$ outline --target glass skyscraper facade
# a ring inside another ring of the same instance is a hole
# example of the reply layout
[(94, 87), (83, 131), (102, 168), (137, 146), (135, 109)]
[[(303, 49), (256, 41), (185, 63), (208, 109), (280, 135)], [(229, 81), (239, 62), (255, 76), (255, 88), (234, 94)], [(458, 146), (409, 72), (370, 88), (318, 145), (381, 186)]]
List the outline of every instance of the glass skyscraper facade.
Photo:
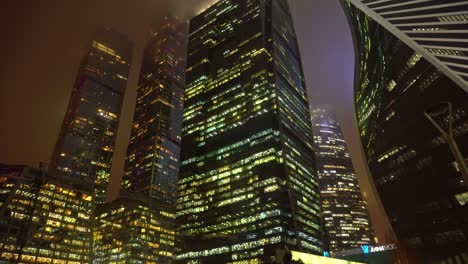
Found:
[(132, 45), (126, 37), (108, 28), (101, 28), (96, 33), (94, 38), (89, 44), (89, 51), (83, 59), (75, 82), (59, 136), (50, 164), (50, 174), (60, 177), (70, 177), (79, 179), (95, 189), (96, 203), (101, 203), (105, 201), (116, 137), (123, 98), (127, 82)]
[(351, 3), (370, 16), (382, 26), (388, 30), (417, 53), (421, 54), (427, 60), (459, 86), (468, 92), (468, 53), (466, 49), (468, 44), (468, 2), (465, 0), (434, 0), (420, 1), (416, 0), (404, 1), (348, 0)]
[(170, 263), (174, 249), (176, 200), (177, 194), (177, 180), (179, 164), (183, 98), (187, 28), (188, 24), (168, 15), (150, 35), (145, 49), (137, 89), (137, 97), (130, 141), (127, 151), (127, 158), (121, 188), (121, 198), (103, 206), (97, 211), (96, 250), (99, 254), (98, 263)]
[(183, 89), (185, 73), (186, 36), (188, 24), (172, 17), (166, 17), (159, 29), (152, 33), (145, 49), (137, 90), (137, 98), (130, 141), (127, 152), (124, 177), (122, 183), (122, 190), (128, 192), (152, 191), (152, 195), (175, 203), (177, 192), (177, 178), (179, 162), (183, 100)]
[[(358, 126), (364, 149), (374, 181), (384, 207), (402, 247), (408, 248), (418, 260), (413, 263), (468, 262), (468, 192), (458, 165), (445, 139), (433, 126), (423, 113), (443, 102), (449, 102), (452, 106), (453, 135), (465, 160), (468, 155), (468, 96), (462, 84), (454, 79), (452, 75), (464, 75), (456, 71), (449, 75), (423, 53), (419, 53), (412, 45), (408, 45), (397, 31), (389, 31), (382, 19), (392, 22), (394, 18), (379, 16), (353, 1), (345, 1), (344, 5), (352, 26), (356, 47), (357, 62), (356, 67), (355, 101)], [(415, 4), (419, 11), (427, 14), (413, 14), (415, 18), (430, 18), (432, 22), (440, 26), (461, 27), (466, 26), (466, 22), (455, 18), (466, 10), (454, 11), (450, 6), (462, 6), (460, 1), (407, 1)], [(420, 8), (420, 4), (434, 4), (438, 2), (441, 6), (450, 2), (442, 15), (442, 10), (430, 13), (436, 7)], [(453, 45), (449, 50), (466, 55), (462, 47)], [(446, 41), (462, 44), (448, 33)], [(454, 16), (452, 21), (440, 21), (441, 16)], [(411, 20), (412, 26), (427, 26)], [(375, 1), (367, 1), (366, 5), (379, 5)], [(394, 5), (399, 8), (407, 4), (402, 2)], [(406, 13), (401, 10), (394, 15)], [(382, 0), (380, 4), (391, 3)], [(435, 28), (426, 28), (435, 32)], [(447, 117), (443, 122), (447, 124)]]
[(368, 216), (367, 205), (362, 197), (357, 179), (341, 128), (335, 116), (326, 105), (320, 107), (316, 107), (311, 110), (311, 118), (313, 130), (315, 152), (316, 154), (316, 167), (319, 178), (320, 194), (323, 214), (325, 233), (325, 243), (331, 253), (348, 250), (374, 244), (372, 227)]
[(318, 254), (322, 253), (322, 233), (318, 181), (314, 166), (313, 140), (308, 103), (297, 42), (287, 2), (282, 0), (221, 0), (190, 20), (190, 28), (182, 132), (181, 164), (178, 185), (177, 217), (178, 229), (177, 253), (175, 259), (176, 263), (190, 263), (195, 260), (204, 263), (260, 263), (275, 255), (275, 248), (284, 247)]
[(91, 249), (92, 237), (91, 227), (93, 202), (93, 194), (91, 189), (75, 178), (55, 177), (47, 174), (42, 170), (29, 167), (0, 164), (0, 263), (56, 263), (63, 264), (68, 263), (72, 264), (89, 263), (93, 253)]

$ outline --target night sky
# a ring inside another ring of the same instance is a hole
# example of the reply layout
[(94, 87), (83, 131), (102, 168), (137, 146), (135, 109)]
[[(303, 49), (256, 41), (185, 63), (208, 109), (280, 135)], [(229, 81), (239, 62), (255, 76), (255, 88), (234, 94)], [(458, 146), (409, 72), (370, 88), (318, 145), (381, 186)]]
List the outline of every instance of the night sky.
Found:
[[(14, 0), (3, 3), (0, 16), (2, 62), (0, 67), (0, 163), (22, 164), (36, 166), (41, 161), (49, 162), (66, 109), (81, 58), (87, 51), (87, 43), (92, 37), (97, 26), (107, 26), (126, 34), (134, 43), (134, 51), (127, 91), (125, 97), (112, 170), (111, 196), (116, 196), (123, 168), (125, 153), (129, 138), (136, 93), (136, 87), (144, 43), (151, 23), (161, 18), (168, 9), (182, 17), (190, 17), (217, 0), (171, 0), (167, 3), (162, 0), (99, 0), (62, 1), (54, 0)], [(341, 122), (359, 180), (369, 205), (376, 232), (381, 242), (389, 237), (388, 223), (369, 181), (368, 169), (364, 162), (355, 122), (353, 102), (354, 49), (348, 24), (338, 0), (289, 0), (298, 38), (309, 97), (311, 104), (330, 104)]]

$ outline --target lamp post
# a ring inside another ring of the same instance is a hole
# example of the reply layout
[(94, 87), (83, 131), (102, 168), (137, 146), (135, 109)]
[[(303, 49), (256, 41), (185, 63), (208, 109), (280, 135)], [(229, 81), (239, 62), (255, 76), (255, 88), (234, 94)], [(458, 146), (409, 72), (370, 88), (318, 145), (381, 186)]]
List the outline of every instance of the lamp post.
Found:
[(462, 175), (465, 185), (468, 190), (468, 169), (460, 150), (457, 144), (453, 135), (453, 125), (452, 106), (450, 102), (440, 102), (442, 103), (433, 106), (427, 109), (424, 113), (426, 117), (441, 134), (448, 144), (457, 164), (460, 171)]

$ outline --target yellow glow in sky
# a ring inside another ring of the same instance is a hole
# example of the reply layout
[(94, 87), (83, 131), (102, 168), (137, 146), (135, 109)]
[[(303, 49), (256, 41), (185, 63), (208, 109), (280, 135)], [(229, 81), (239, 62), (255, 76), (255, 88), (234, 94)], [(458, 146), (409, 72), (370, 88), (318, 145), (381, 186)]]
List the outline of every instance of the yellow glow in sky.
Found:
[(197, 10), (196, 15), (200, 14), (201, 13), (217, 2), (219, 0), (210, 0), (212, 1), (208, 1), (202, 6)]

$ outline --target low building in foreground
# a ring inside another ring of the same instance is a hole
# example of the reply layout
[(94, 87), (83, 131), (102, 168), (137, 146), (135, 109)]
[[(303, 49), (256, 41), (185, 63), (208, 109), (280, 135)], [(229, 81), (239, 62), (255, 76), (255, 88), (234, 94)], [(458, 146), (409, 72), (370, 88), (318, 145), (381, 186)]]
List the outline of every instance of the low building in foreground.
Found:
[(71, 179), (57, 178), (48, 175), (42, 170), (29, 167), (0, 164), (0, 262), (5, 261), (9, 263), (67, 263), (72, 264), (89, 263), (92, 256), (91, 246), (92, 240), (92, 190), (88, 189)]
[(175, 215), (165, 211), (157, 210), (150, 210), (150, 206), (147, 201), (147, 197), (143, 195), (139, 196), (135, 194), (122, 194), (120, 198), (112, 202), (101, 205), (96, 212), (96, 227), (94, 233), (94, 246), (95, 256), (94, 263), (104, 263), (108, 264), (127, 263), (170, 263), (172, 256), (172, 249), (174, 245), (174, 239), (175, 231), (167, 228), (167, 223), (176, 218)]
[(335, 258), (352, 261), (356, 261), (361, 263), (378, 264), (408, 263), (414, 263), (412, 262), (408, 262), (408, 257), (405, 253), (407, 252), (402, 248), (398, 248), (397, 244), (387, 244), (385, 245), (378, 245), (374, 246), (370, 245), (362, 245), (359, 247), (338, 252), (333, 253)]
[(366, 262), (356, 262), (348, 260), (333, 258), (325, 257), (299, 251), (291, 251), (282, 249), (278, 249), (275, 253), (275, 257), (272, 258), (272, 262), (267, 262), (265, 263), (284, 264), (288, 263), (293, 264), (353, 264), (368, 263)]

